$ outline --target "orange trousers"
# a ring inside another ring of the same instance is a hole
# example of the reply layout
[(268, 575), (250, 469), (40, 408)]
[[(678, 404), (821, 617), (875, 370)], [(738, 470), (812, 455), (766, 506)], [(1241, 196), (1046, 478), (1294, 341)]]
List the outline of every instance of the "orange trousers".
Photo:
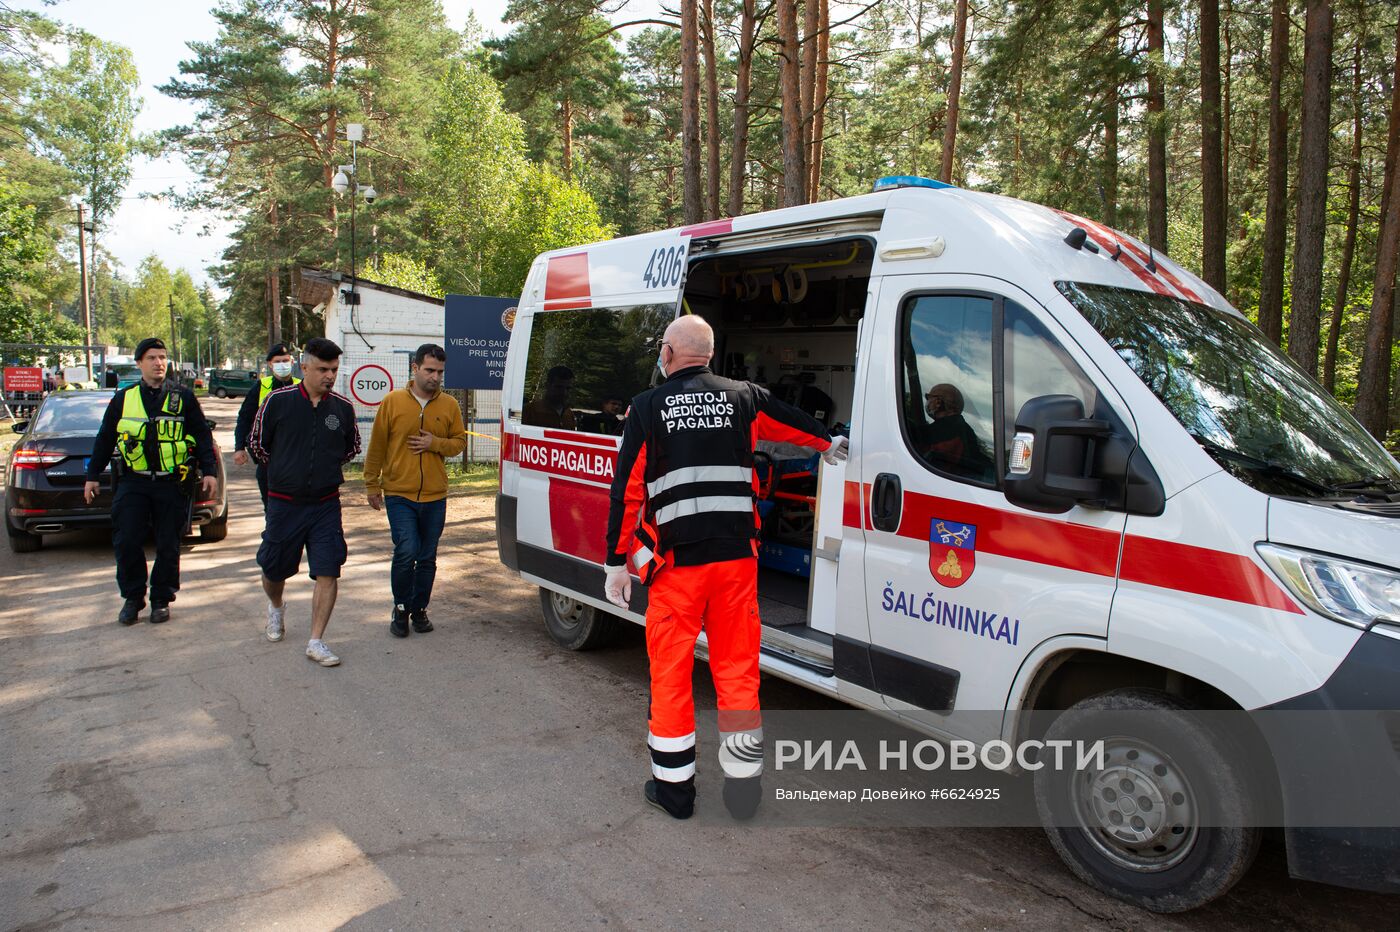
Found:
[(685, 787), (664, 787), (663, 802), (673, 801), (683, 810), (692, 799), (695, 768), (695, 723), (693, 689), (694, 648), (701, 629), (706, 632), (711, 672), (717, 696), (721, 737), (720, 759), (727, 777), (755, 777), (761, 770), (762, 738), (759, 708), (759, 671), (760, 623), (757, 598), (757, 561), (755, 557), (697, 566), (668, 566), (658, 573), (650, 589), (646, 629), (651, 685), (648, 746), (650, 750), (653, 776), (664, 784), (681, 784)]

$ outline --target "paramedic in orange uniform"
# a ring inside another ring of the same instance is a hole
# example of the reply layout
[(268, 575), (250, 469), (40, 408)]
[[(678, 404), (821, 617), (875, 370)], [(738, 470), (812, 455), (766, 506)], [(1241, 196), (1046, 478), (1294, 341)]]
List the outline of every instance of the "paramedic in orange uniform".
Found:
[(734, 818), (751, 818), (760, 802), (763, 748), (759, 703), (760, 624), (757, 600), (757, 483), (753, 451), (758, 440), (787, 442), (820, 450), (831, 463), (846, 459), (846, 438), (833, 439), (815, 418), (774, 398), (761, 386), (720, 377), (707, 368), (714, 351), (714, 331), (701, 317), (683, 315), (667, 327), (657, 363), (666, 381), (634, 399), (626, 419), (611, 497), (607, 539), (606, 597), (626, 609), (631, 595), (630, 564), (650, 586), (646, 631), (651, 677), (649, 744), (653, 778), (644, 785), (646, 800), (676, 818), (688, 818), (694, 811), (695, 726), (692, 678), (695, 642), (702, 628), (707, 634), (710, 664), (718, 701), (725, 804)]

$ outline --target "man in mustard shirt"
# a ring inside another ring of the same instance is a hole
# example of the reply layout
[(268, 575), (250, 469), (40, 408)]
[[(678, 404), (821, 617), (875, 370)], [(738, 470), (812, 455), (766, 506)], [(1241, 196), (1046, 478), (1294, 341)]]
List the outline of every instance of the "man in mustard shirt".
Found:
[(394, 548), (391, 572), (391, 586), (394, 602), (390, 630), (395, 637), (408, 637), (410, 621), (414, 632), (425, 633), (434, 629), (426, 614), (436, 570), (436, 550), (445, 522), (447, 482), (445, 458), (460, 455), (465, 447), (466, 433), (457, 401), (440, 392), (446, 357), (443, 347), (425, 343), (413, 353), (409, 386), (386, 395), (376, 414), (364, 468), (368, 503), (377, 510), (387, 510)]

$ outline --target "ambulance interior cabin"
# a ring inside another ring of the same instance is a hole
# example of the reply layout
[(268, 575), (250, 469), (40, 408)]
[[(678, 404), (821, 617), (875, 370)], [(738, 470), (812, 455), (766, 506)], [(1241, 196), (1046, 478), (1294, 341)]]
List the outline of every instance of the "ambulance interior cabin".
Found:
[[(689, 312), (703, 317), (715, 330), (716, 346), (713, 369), (724, 376), (762, 384), (779, 398), (804, 410), (835, 434), (848, 434), (853, 412), (858, 322), (864, 313), (874, 248), (869, 238), (851, 238), (695, 259), (689, 271), (684, 296)], [(763, 624), (795, 636), (829, 640), (809, 628), (809, 588), (816, 532), (815, 511), (819, 454), (811, 449), (763, 440), (756, 451), (761, 490), (760, 609)]]

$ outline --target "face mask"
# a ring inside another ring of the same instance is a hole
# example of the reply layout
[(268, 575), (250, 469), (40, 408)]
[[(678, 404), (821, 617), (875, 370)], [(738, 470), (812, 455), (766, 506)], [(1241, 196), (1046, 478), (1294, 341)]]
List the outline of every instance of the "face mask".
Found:
[(272, 370), (274, 375), (279, 378), (284, 379), (291, 375), (292, 371), (292, 363), (288, 362), (276, 362), (271, 365)]
[(660, 355), (658, 355), (656, 365), (661, 375), (664, 377), (667, 375), (665, 367), (663, 363)]

